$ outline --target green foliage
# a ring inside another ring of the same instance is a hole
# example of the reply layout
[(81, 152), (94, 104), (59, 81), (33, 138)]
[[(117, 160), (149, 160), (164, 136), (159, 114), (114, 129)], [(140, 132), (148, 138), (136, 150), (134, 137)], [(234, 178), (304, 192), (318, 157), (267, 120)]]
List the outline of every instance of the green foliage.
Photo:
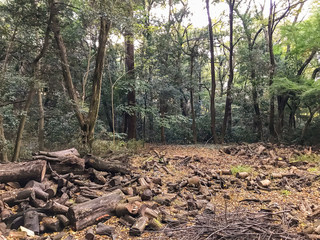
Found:
[(307, 171), (312, 173), (319, 172), (319, 168), (315, 167), (311, 168), (308, 168)]
[(288, 190), (281, 190), (280, 193), (282, 195), (287, 197), (287, 196), (291, 195), (291, 192)]
[(231, 169), (232, 174), (235, 175), (240, 172), (248, 172), (248, 173), (252, 172), (252, 168), (250, 166), (244, 165), (239, 165), (235, 166), (232, 166)]
[(317, 154), (311, 153), (313, 154), (309, 154), (299, 155), (294, 157), (290, 159), (290, 162), (302, 162), (313, 163), (320, 164), (320, 156)]
[(103, 156), (110, 152), (117, 153), (137, 153), (144, 146), (144, 142), (142, 140), (136, 141), (138, 140), (130, 140), (128, 141), (118, 140), (114, 142), (109, 140), (94, 140), (92, 148), (92, 153), (95, 155), (99, 156)]

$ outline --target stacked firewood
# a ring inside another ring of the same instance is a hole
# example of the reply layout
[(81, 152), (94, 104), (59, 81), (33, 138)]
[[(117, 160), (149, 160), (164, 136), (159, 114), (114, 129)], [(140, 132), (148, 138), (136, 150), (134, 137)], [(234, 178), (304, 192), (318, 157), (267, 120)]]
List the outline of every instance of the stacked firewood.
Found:
[[(130, 232), (133, 235), (140, 235), (147, 225), (155, 229), (159, 229), (163, 226), (158, 220), (159, 212), (143, 202), (150, 200), (153, 194), (151, 190), (152, 181), (136, 174), (132, 174), (124, 157), (104, 159), (89, 155), (82, 159), (75, 148), (62, 151), (56, 152), (40, 152), (34, 155), (32, 161), (17, 163), (1, 164), (0, 169), (0, 239), (5, 239), (4, 236), (8, 236), (21, 239), (50, 232), (60, 232), (63, 228), (70, 227), (75, 230), (80, 230), (116, 215), (120, 218), (122, 223), (132, 225)], [(113, 228), (99, 224), (96, 229), (96, 233), (113, 235)], [(88, 230), (88, 238), (93, 229)]]
[[(161, 178), (143, 176), (133, 172), (129, 165), (128, 156), (108, 156), (104, 158), (100, 158), (90, 155), (81, 158), (76, 148), (55, 152), (40, 152), (34, 155), (32, 160), (25, 162), (4, 164), (0, 165), (0, 240), (8, 236), (17, 239), (24, 239), (28, 237), (40, 238), (46, 233), (62, 232), (64, 228), (70, 228), (76, 231), (86, 229), (86, 239), (93, 239), (95, 234), (106, 235), (116, 239), (114, 227), (103, 223), (112, 216), (116, 216), (121, 224), (130, 228), (129, 235), (140, 236), (146, 228), (158, 231), (163, 228), (163, 223), (171, 223), (177, 221), (165, 210), (160, 206), (164, 205), (169, 206), (177, 197), (177, 193), (168, 193), (161, 190), (162, 182)], [(199, 180), (193, 179), (190, 183), (197, 187)], [(72, 239), (71, 234), (67, 239)]]

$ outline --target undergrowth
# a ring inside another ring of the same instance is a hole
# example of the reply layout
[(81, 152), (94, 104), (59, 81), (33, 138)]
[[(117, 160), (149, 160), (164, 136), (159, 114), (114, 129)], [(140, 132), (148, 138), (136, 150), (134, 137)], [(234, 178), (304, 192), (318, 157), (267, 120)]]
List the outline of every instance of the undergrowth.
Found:
[(308, 154), (298, 155), (290, 159), (290, 162), (300, 162), (315, 163), (320, 164), (320, 156), (316, 154), (312, 153), (313, 154)]
[(240, 172), (248, 172), (248, 173), (252, 172), (252, 168), (250, 166), (242, 165), (238, 165), (236, 166), (232, 166), (231, 169), (232, 174), (235, 175)]

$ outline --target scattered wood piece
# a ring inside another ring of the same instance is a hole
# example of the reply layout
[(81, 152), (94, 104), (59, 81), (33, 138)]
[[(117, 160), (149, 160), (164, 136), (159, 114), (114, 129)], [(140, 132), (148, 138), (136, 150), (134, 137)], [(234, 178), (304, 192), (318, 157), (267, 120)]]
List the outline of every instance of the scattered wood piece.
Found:
[(61, 230), (60, 227), (60, 223), (58, 219), (59, 218), (53, 217), (44, 217), (42, 220), (42, 222), (45, 228), (46, 229), (50, 231), (57, 232)]
[(162, 229), (163, 228), (163, 224), (155, 218), (151, 218), (153, 219), (150, 219), (148, 223), (148, 227), (152, 229), (153, 230), (158, 231)]
[(148, 219), (149, 218), (141, 216), (143, 217), (138, 218), (134, 224), (131, 228), (129, 232), (130, 235), (136, 236), (140, 236), (143, 232), (145, 228), (148, 223)]
[(32, 231), (36, 234), (38, 235), (40, 231), (39, 226), (39, 219), (38, 212), (34, 211), (26, 211), (24, 214), (24, 227), (31, 230)]
[(269, 187), (271, 185), (271, 181), (267, 179), (266, 179), (259, 181), (259, 184), (263, 187)]
[(151, 190), (149, 189), (145, 189), (141, 195), (141, 199), (144, 201), (148, 201), (151, 200), (151, 199), (153, 195)]
[(193, 186), (198, 187), (200, 184), (200, 178), (198, 176), (194, 176), (188, 179), (188, 184), (189, 186)]
[(94, 230), (93, 228), (89, 228), (86, 233), (85, 236), (85, 240), (94, 240), (95, 239), (95, 235)]
[(96, 234), (101, 235), (106, 235), (111, 236), (114, 232), (114, 227), (112, 227), (100, 222), (100, 223), (97, 224), (96, 230)]
[(249, 173), (247, 172), (238, 172), (236, 175), (236, 177), (243, 179), (247, 178), (249, 175)]

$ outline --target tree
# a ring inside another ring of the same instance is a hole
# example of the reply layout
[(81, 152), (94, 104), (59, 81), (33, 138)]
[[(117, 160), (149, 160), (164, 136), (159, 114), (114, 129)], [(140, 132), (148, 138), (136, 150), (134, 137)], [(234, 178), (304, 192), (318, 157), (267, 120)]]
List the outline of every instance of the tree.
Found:
[[(135, 107), (136, 105), (135, 80), (134, 63), (134, 38), (132, 26), (132, 22), (125, 27), (125, 34), (124, 32), (125, 40), (125, 64), (127, 75), (127, 80), (129, 83), (129, 91), (127, 95), (127, 98), (129, 110), (126, 114), (126, 118), (128, 135), (128, 139), (136, 139), (136, 122), (137, 120)], [(133, 7), (131, 1), (129, 1), (129, 11), (128, 9), (129, 22), (131, 22), (133, 17)]]
[(254, 48), (258, 37), (264, 28), (260, 27), (255, 33), (254, 30), (254, 26), (250, 10), (251, 5), (251, 1), (250, 1), (246, 10), (244, 14), (241, 14), (238, 7), (234, 9), (236, 13), (240, 19), (244, 30), (245, 38), (247, 42), (248, 55), (249, 65), (248, 63), (249, 72), (249, 76), (251, 81), (252, 89), (251, 93), (252, 93), (253, 106), (255, 113), (255, 121), (258, 132), (258, 137), (261, 141), (263, 137), (263, 131), (261, 115), (260, 106), (258, 97), (258, 93), (257, 89), (258, 85), (256, 66), (255, 50)]
[(216, 128), (216, 120), (215, 99), (216, 83), (215, 72), (215, 63), (214, 46), (214, 42), (212, 26), (212, 22), (210, 14), (210, 11), (209, 0), (206, 0), (206, 7), (208, 19), (208, 30), (209, 34), (210, 50), (210, 62), (211, 80), (210, 109), (211, 129), (212, 136), (214, 144), (215, 143), (217, 143)]
[(229, 129), (231, 130), (232, 117), (232, 111), (231, 107), (232, 103), (232, 87), (234, 76), (234, 67), (233, 56), (234, 52), (233, 31), (233, 22), (234, 16), (235, 0), (228, 0), (227, 2), (229, 6), (229, 76), (227, 84), (226, 101), (225, 106), (225, 110), (222, 129), (221, 134), (221, 141), (224, 141), (225, 133), (226, 133), (227, 125), (229, 125)]
[[(50, 3), (50, 10), (53, 15), (52, 22), (52, 31), (53, 31), (60, 57), (63, 76), (65, 84), (67, 88), (69, 97), (72, 102), (72, 106), (77, 118), (81, 128), (83, 136), (83, 143), (87, 145), (91, 150), (93, 140), (94, 130), (95, 124), (97, 119), (100, 102), (101, 91), (102, 77), (104, 66), (105, 56), (105, 52), (108, 35), (111, 25), (111, 21), (104, 14), (100, 18), (99, 42), (96, 59), (94, 73), (92, 79), (92, 95), (90, 101), (89, 112), (87, 116), (82, 113), (79, 106), (80, 102), (77, 95), (76, 90), (74, 86), (67, 56), (67, 50), (60, 32), (60, 25), (59, 20), (57, 15), (58, 11), (57, 5), (58, 3), (53, 0)], [(103, 3), (99, 6), (103, 8)]]

